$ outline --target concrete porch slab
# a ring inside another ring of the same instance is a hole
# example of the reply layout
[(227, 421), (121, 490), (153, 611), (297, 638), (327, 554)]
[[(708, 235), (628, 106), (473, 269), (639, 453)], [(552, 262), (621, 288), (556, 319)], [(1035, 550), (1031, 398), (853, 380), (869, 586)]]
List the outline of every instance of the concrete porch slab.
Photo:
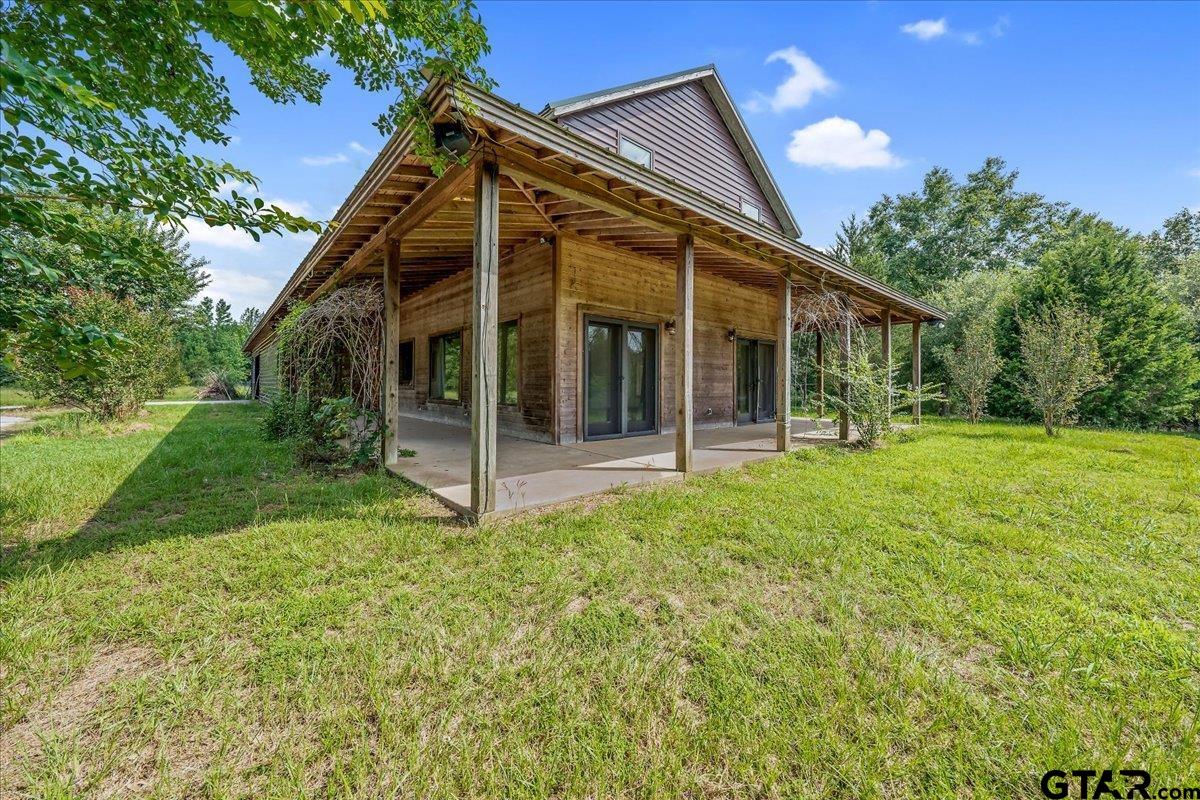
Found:
[[(674, 433), (669, 433), (555, 446), (504, 435), (498, 437), (496, 510), (489, 518), (529, 510), (612, 490), (619, 486), (683, 479), (683, 475), (674, 469)], [(391, 471), (432, 491), (443, 504), (470, 517), (469, 453), (470, 445), (468, 428), (402, 416), (399, 427), (400, 446), (416, 454), (388, 466)], [(774, 422), (694, 431), (694, 467), (697, 474), (779, 456), (774, 443)], [(807, 433), (829, 430), (833, 423), (793, 417), (793, 440), (800, 442)]]

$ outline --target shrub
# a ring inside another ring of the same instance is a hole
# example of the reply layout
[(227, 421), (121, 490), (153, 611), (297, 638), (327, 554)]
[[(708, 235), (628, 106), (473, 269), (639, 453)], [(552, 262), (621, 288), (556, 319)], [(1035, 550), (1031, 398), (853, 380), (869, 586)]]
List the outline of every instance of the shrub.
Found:
[(179, 359), (172, 335), (163, 335), (173, 324), (166, 313), (139, 311), (130, 300), (119, 300), (108, 294), (73, 289), (68, 292), (65, 318), (68, 324), (118, 332), (122, 337), (114, 346), (103, 348), (93, 371), (77, 375), (67, 360), (59, 361), (54, 353), (38, 348), (22, 354), (18, 366), (26, 387), (37, 397), (81, 408), (102, 420), (122, 418), (138, 411), (145, 401), (162, 395), (180, 376)]
[(1056, 427), (1071, 421), (1082, 398), (1090, 391), (1106, 383), (1096, 341), (1101, 326), (1085, 312), (1069, 305), (1046, 306), (1035, 316), (1019, 320), (1020, 334), (1020, 348), (1024, 378), (1021, 388), (1023, 394), (1036, 411), (1041, 414), (1047, 435), (1054, 436)]
[(860, 446), (869, 448), (878, 446), (891, 430), (890, 415), (891, 398), (890, 394), (891, 376), (886, 365), (873, 363), (868, 346), (860, 341), (852, 349), (844, 368), (839, 362), (832, 369), (833, 378), (838, 382), (845, 381), (848, 386), (848, 403), (836, 393), (829, 397), (833, 405), (839, 412), (845, 410), (853, 427), (858, 434), (858, 442)]
[(382, 431), (381, 418), (377, 412), (361, 409), (351, 397), (323, 400), (315, 404), (305, 394), (281, 392), (271, 401), (264, 423), (265, 434), (272, 439), (290, 439), (294, 443), (298, 460), (303, 464), (328, 466), (345, 469), (364, 468), (378, 461)]
[(964, 328), (962, 343), (957, 347), (943, 347), (940, 352), (954, 392), (965, 405), (969, 421), (978, 422), (984, 413), (988, 391), (1002, 364), (995, 348), (994, 322), (992, 318), (980, 317), (969, 322)]

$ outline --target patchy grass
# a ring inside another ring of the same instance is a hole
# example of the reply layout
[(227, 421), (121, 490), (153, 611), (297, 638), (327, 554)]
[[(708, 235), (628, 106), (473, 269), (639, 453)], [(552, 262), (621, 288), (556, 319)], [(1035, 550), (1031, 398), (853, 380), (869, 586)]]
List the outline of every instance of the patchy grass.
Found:
[[(39, 409), (49, 407), (51, 402), (43, 398), (36, 398), (26, 389), (18, 385), (11, 386), (0, 386), (0, 406), (23, 406), (29, 409)], [(193, 400), (197, 398), (198, 387), (189, 385), (183, 385), (170, 388), (158, 399), (169, 400)]]
[(79, 437), (26, 433), (4, 441), (0, 515), (8, 549), (0, 571), (0, 794), (7, 796), (565, 797), (660, 796), (943, 797), (1036, 796), (1040, 773), (1051, 768), (1146, 767), (1159, 785), (1200, 785), (1200, 579), (1200, 441), (1176, 436), (1070, 431), (1051, 441), (1032, 428), (934, 422), (885, 450), (861, 454), (822, 449), (674, 485), (624, 492), (609, 501), (475, 529), (458, 525), (427, 497), (379, 474), (334, 481), (296, 470), (285, 448), (258, 440), (256, 406), (154, 408), (136, 430), (86, 430)]

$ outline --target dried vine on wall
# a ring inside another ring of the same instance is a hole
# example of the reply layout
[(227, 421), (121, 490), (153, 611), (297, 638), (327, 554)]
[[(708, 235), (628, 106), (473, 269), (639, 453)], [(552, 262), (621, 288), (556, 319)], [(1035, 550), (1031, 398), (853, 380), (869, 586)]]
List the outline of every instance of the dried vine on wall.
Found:
[(280, 326), (279, 345), (279, 368), (291, 391), (317, 397), (351, 397), (360, 408), (374, 410), (379, 408), (382, 367), (380, 346), (383, 335), (383, 288), (377, 283), (364, 283), (341, 288), (312, 303), (297, 307)]

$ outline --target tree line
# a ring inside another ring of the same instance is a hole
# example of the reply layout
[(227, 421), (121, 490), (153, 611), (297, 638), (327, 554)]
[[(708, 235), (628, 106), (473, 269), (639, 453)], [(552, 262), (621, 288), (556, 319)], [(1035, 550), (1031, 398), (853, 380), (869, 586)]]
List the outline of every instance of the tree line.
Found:
[[(986, 412), (998, 417), (1042, 420), (1044, 409), (1031, 399), (1032, 327), (1039, 319), (1050, 332), (1068, 325), (1095, 354), (1094, 369), (1082, 369), (1090, 360), (1075, 361), (1075, 367), (1095, 373), (1067, 415), (1089, 425), (1151, 427), (1196, 426), (1200, 415), (1200, 211), (1180, 210), (1149, 235), (1140, 235), (1063, 202), (1050, 202), (1040, 194), (1016, 190), (1018, 173), (995, 156), (960, 181), (944, 168), (931, 169), (916, 192), (880, 198), (863, 219), (853, 215), (843, 222), (829, 253), (852, 267), (935, 304), (949, 312), (946, 323), (927, 332), (922, 350), (924, 381), (947, 386), (952, 405), (972, 417)], [(906, 342), (897, 343), (902, 375), (912, 355)], [(1064, 349), (1081, 345), (1064, 332), (1053, 343)]]

